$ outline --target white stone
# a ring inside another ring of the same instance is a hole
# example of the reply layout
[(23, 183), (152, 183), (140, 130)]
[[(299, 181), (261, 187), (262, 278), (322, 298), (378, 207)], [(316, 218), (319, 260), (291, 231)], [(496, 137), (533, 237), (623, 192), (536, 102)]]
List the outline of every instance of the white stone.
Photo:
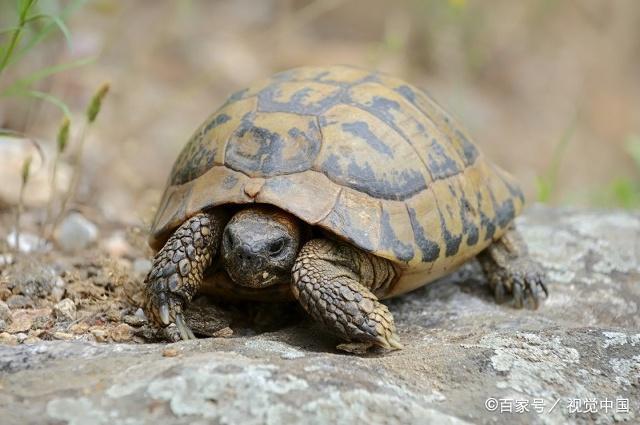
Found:
[(60, 225), (56, 234), (56, 241), (64, 251), (70, 252), (77, 251), (87, 248), (97, 240), (99, 232), (97, 226), (79, 213), (73, 212), (66, 217)]
[(9, 246), (14, 249), (17, 249), (17, 245), (18, 238), (20, 242), (19, 247), (21, 252), (27, 253), (39, 251), (41, 252), (48, 251), (51, 246), (47, 241), (42, 239), (36, 235), (30, 233), (24, 232), (20, 232), (19, 239), (17, 234), (14, 229), (7, 237), (6, 240)]
[(133, 270), (135, 274), (140, 275), (146, 275), (150, 270), (152, 266), (152, 262), (147, 259), (143, 259), (139, 258), (134, 261), (133, 266)]

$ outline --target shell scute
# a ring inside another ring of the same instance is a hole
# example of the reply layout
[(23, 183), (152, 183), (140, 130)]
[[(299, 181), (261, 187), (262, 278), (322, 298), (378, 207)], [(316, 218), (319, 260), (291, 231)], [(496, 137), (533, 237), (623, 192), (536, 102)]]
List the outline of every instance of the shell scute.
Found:
[(224, 160), (224, 149), (225, 143), (237, 129), (241, 125), (242, 119), (247, 113), (255, 109), (256, 103), (256, 98), (247, 98), (225, 105), (213, 114), (196, 130), (179, 155), (172, 169), (169, 181), (171, 185), (178, 185), (191, 181), (207, 172), (212, 166), (222, 164)]
[(355, 109), (348, 105), (339, 105), (323, 114), (323, 147), (314, 165), (315, 169), (327, 175), (332, 181), (365, 193), (375, 198), (400, 200), (405, 199), (425, 189), (430, 178), (427, 172), (420, 163), (415, 161), (415, 151), (395, 132), (383, 123), (362, 110)]
[(322, 138), (316, 117), (312, 116), (279, 112), (270, 114), (258, 113), (246, 113), (237, 129), (230, 137), (225, 148), (224, 163), (231, 168), (252, 176), (260, 176), (265, 177), (304, 171), (310, 168), (319, 152)]

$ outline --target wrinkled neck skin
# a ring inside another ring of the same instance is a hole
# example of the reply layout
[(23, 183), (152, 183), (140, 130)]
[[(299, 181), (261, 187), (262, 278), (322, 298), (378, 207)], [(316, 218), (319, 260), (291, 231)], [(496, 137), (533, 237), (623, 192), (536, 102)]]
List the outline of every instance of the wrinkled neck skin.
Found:
[(302, 240), (303, 224), (295, 217), (274, 207), (266, 206), (252, 206), (241, 210), (234, 215), (227, 224), (223, 232), (221, 256), (223, 266), (234, 283), (243, 286), (257, 289), (290, 282), (291, 278), (291, 270), (301, 246)]

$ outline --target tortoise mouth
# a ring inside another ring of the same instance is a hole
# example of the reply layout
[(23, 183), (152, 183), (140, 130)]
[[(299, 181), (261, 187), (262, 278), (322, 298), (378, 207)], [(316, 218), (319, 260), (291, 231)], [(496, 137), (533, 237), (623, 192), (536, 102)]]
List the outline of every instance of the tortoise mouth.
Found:
[(276, 274), (265, 271), (257, 274), (249, 274), (234, 267), (224, 267), (228, 275), (233, 282), (238, 285), (249, 288), (260, 289), (288, 282), (290, 279), (291, 271), (283, 272)]

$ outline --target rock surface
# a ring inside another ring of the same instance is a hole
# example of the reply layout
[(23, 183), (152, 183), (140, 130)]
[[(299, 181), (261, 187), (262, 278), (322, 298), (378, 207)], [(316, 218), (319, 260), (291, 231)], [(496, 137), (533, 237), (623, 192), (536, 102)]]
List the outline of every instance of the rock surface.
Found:
[[(344, 423), (501, 423), (528, 424), (640, 422), (640, 215), (623, 212), (588, 212), (534, 208), (519, 223), (533, 254), (548, 269), (550, 297), (538, 311), (519, 311), (494, 303), (477, 264), (472, 262), (450, 277), (389, 302), (406, 349), (390, 353), (376, 352), (360, 358), (335, 351), (336, 341), (310, 322), (292, 323), (279, 330), (260, 333), (235, 332), (232, 338), (213, 338), (173, 344), (104, 344), (58, 341), (0, 347), (0, 417), (3, 423), (133, 424)], [(514, 413), (524, 405), (529, 412)]]

